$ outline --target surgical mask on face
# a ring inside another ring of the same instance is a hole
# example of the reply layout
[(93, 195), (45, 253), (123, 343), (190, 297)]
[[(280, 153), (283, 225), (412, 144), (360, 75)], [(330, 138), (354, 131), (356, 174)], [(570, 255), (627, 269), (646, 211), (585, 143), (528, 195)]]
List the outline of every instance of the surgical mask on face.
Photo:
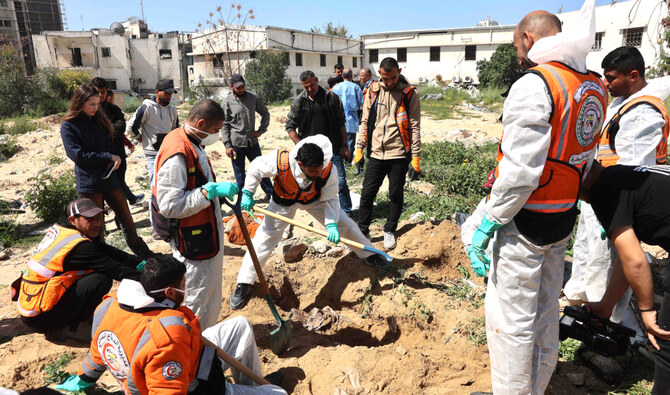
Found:
[[(202, 146), (206, 146), (211, 145), (217, 142), (219, 137), (217, 132), (213, 134), (209, 134), (204, 138), (200, 138), (200, 145)], [(203, 131), (186, 124), (185, 126), (190, 130), (195, 133), (195, 132), (199, 132), (205, 134), (207, 133)]]
[(160, 293), (158, 292), (163, 292), (169, 288), (171, 288), (175, 291), (179, 292), (183, 294), (183, 298), (182, 305), (184, 304), (189, 295), (189, 291), (188, 288), (182, 289), (184, 290), (171, 287), (166, 287), (164, 288), (155, 290), (148, 292), (151, 294)]

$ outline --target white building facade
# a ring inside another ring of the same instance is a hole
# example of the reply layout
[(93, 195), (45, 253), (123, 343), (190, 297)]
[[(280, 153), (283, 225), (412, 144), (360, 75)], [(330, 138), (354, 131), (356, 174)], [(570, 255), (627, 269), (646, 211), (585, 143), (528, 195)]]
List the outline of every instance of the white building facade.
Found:
[[(474, 27), (386, 32), (362, 35), (363, 47), (363, 65), (371, 69), (378, 78), (379, 63), (384, 57), (391, 56), (398, 60), (404, 76), (413, 84), (417, 84), (440, 80), (452, 81), (456, 83), (478, 83), (476, 65), (477, 61), (490, 58), (500, 44), (512, 43), (515, 25), (500, 25), (489, 19)], [(587, 68), (602, 73), (601, 60), (611, 51), (623, 45), (639, 47), (647, 66), (653, 66), (659, 58), (662, 45), (659, 41), (663, 33), (661, 19), (669, 14), (666, 2), (655, 0), (629, 0), (603, 6), (596, 7), (596, 42), (591, 52), (587, 57)], [(557, 14), (565, 29), (576, 23), (578, 11)]]
[[(361, 40), (331, 36), (303, 31), (269, 26), (245, 26), (245, 29), (229, 29), (227, 41), (225, 32), (221, 30), (217, 31), (210, 30), (192, 35), (193, 52), (188, 54), (193, 56), (193, 65), (188, 68), (189, 85), (194, 86), (201, 82), (211, 85), (222, 87), (228, 87), (227, 77), (234, 73), (244, 74), (246, 63), (253, 59), (258, 51), (267, 50), (286, 50), (288, 63), (287, 74), (292, 83), (294, 95), (303, 91), (298, 77), (302, 71), (309, 70), (314, 72), (322, 85), (326, 84), (327, 79), (333, 75), (334, 64), (341, 63), (346, 68), (360, 69), (362, 63)], [(225, 56), (229, 52), (229, 59)], [(226, 40), (228, 45), (226, 50)]]
[(44, 32), (33, 37), (37, 67), (53, 67), (59, 69), (69, 69), (73, 68), (85, 70), (93, 76), (104, 78), (113, 90), (143, 93), (154, 92), (156, 83), (162, 79), (172, 80), (176, 88), (180, 89), (182, 82), (180, 43), (180, 36), (164, 37), (155, 34), (148, 37), (135, 39), (103, 29), (94, 29), (90, 31), (76, 31)]

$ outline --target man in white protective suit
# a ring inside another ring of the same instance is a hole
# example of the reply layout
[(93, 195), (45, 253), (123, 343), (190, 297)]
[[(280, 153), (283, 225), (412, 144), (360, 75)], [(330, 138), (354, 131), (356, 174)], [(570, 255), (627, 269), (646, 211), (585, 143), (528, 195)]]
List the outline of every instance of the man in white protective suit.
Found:
[[(483, 277), (490, 268), (486, 299), (486, 322), (493, 391), (497, 394), (544, 394), (556, 365), (558, 356), (558, 299), (562, 284), (565, 250), (576, 220), (580, 184), (595, 153), (607, 105), (606, 89), (598, 75), (587, 70), (586, 57), (595, 39), (595, 1), (587, 0), (582, 8), (576, 27), (562, 33), (560, 19), (545, 11), (535, 11), (525, 16), (515, 28), (514, 42), (520, 62), (530, 70), (513, 84), (503, 107), (503, 137), (500, 144), (494, 184), (484, 210), (484, 217), (475, 232), (468, 251), (475, 274)], [(492, 237), (492, 262), (485, 254)]]
[[(668, 113), (663, 102), (670, 93), (670, 76), (646, 81), (644, 59), (636, 47), (620, 47), (609, 53), (602, 61), (605, 82), (610, 94), (617, 98), (609, 105), (597, 156), (597, 160), (604, 166), (619, 165), (644, 165), (649, 166), (666, 164), (668, 129)], [(575, 239), (571, 279), (565, 285), (563, 292), (570, 303), (592, 302), (601, 300), (607, 286), (616, 252), (611, 249), (611, 242), (601, 232), (602, 228), (590, 204), (582, 202), (576, 240)], [(611, 319), (632, 328), (639, 328), (629, 304), (631, 293), (630, 287), (614, 309)]]
[[(277, 149), (266, 155), (256, 158), (250, 165), (246, 177), (241, 205), (242, 209), (250, 211), (255, 203), (252, 197), (262, 178), (273, 178), (273, 191), (268, 210), (292, 219), (299, 207), (311, 214), (319, 223), (324, 224), (329, 234), (327, 239), (335, 244), (339, 242), (340, 234), (344, 237), (371, 247), (371, 243), (362, 233), (356, 224), (340, 207), (338, 197), (339, 191), (337, 169), (331, 162), (332, 146), (328, 138), (322, 134), (304, 138), (289, 151), (285, 149)], [(287, 223), (267, 215), (257, 230), (253, 239), (253, 243), (261, 268), (265, 263), (269, 255), (280, 241)], [(233, 310), (242, 308), (250, 298), (252, 285), (257, 277), (251, 257), (248, 252), (244, 256), (237, 280), (237, 285), (230, 299), (230, 305)], [(385, 267), (389, 264), (378, 255), (356, 248), (352, 248), (356, 255), (375, 266)]]

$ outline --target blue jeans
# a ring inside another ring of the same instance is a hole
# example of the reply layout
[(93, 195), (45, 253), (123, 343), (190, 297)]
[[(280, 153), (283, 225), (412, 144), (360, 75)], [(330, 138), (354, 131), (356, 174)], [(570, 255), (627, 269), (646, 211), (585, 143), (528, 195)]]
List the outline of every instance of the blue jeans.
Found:
[(349, 151), (351, 156), (349, 162), (350, 164), (353, 160), (355, 149), (357, 134), (358, 133), (347, 133), (347, 143)]
[(347, 215), (351, 217), (352, 209), (352, 203), (348, 186), (346, 180), (346, 174), (344, 166), (342, 159), (340, 155), (333, 155), (331, 160), (333, 164), (336, 168), (338, 172), (339, 184), (339, 195), (340, 207)]
[[(258, 144), (248, 147), (232, 147), (235, 152), (236, 158), (231, 160), (237, 184), (241, 190), (244, 186), (246, 174), (245, 171), (245, 158), (248, 158), (250, 162), (261, 155), (260, 145)], [(261, 182), (261, 189), (267, 194), (271, 195), (273, 190), (272, 184), (269, 178), (263, 178)]]

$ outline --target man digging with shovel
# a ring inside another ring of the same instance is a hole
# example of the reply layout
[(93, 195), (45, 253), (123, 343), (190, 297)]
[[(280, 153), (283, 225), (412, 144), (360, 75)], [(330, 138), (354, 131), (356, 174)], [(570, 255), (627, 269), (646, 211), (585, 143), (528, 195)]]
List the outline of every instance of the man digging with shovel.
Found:
[[(290, 150), (278, 149), (269, 154), (257, 158), (250, 164), (242, 193), (241, 208), (248, 211), (252, 209), (255, 203), (252, 197), (262, 178), (273, 177), (273, 194), (267, 210), (292, 219), (297, 209), (302, 208), (308, 212), (319, 222), (325, 225), (329, 242), (338, 243), (341, 235), (362, 245), (365, 249), (353, 247), (353, 252), (373, 266), (386, 267), (388, 263), (384, 258), (370, 251), (375, 249), (352, 220), (340, 209), (338, 197), (339, 188), (337, 170), (331, 163), (332, 146), (328, 138), (322, 135), (315, 135), (302, 140)], [(265, 263), (267, 258), (280, 241), (287, 223), (266, 215), (252, 240), (261, 268)], [(234, 310), (242, 308), (250, 298), (252, 285), (257, 277), (251, 256), (248, 251), (244, 256), (237, 280), (237, 285), (230, 299), (230, 307)]]
[[(255, 394), (287, 394), (284, 390), (262, 378), (260, 361), (251, 325), (244, 317), (235, 317), (215, 325), (202, 332), (198, 319), (188, 307), (182, 305), (187, 293), (185, 286), (186, 265), (167, 255), (157, 255), (148, 259), (141, 276), (140, 282), (129, 280), (122, 281), (116, 295), (107, 298), (100, 304), (95, 312), (91, 347), (77, 374), (70, 376), (66, 382), (56, 388), (71, 391), (81, 391), (93, 385), (107, 369), (127, 394), (230, 394), (234, 395)], [(229, 366), (236, 384), (228, 383), (223, 373)]]

